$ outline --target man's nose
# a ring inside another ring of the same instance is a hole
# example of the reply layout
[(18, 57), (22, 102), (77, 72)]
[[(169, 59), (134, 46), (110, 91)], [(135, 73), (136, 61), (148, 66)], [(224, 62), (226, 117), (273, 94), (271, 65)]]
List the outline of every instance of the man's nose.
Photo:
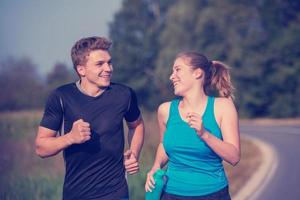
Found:
[(105, 71), (110, 71), (110, 73), (113, 69), (111, 64), (107, 63), (105, 63), (105, 68), (104, 66)]

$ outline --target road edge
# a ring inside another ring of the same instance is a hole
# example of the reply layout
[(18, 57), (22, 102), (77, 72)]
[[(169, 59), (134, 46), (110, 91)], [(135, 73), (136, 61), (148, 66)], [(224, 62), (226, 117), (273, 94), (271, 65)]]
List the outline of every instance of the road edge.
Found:
[(259, 196), (273, 176), (277, 168), (278, 164), (278, 158), (277, 153), (273, 146), (270, 144), (255, 137), (243, 134), (243, 137), (248, 140), (250, 140), (254, 142), (260, 150), (262, 154), (262, 162), (258, 168), (254, 173), (239, 191), (239, 192), (231, 198), (234, 200), (256, 200), (258, 196)]

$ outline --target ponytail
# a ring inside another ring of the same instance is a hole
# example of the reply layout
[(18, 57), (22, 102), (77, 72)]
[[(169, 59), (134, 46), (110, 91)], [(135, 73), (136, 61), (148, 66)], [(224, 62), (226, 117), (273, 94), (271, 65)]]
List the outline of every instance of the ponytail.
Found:
[(219, 61), (212, 61), (211, 64), (210, 73), (207, 77), (205, 87), (205, 91), (213, 91), (217, 92), (219, 96), (224, 97), (235, 99), (234, 98), (233, 92), (234, 88), (231, 82), (229, 70), (229, 67), (223, 63)]

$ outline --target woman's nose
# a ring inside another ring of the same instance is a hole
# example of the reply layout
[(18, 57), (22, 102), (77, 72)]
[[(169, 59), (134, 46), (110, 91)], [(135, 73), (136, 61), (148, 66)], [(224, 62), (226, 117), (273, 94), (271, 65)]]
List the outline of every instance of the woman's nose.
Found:
[(174, 73), (172, 73), (169, 78), (171, 81), (174, 77)]

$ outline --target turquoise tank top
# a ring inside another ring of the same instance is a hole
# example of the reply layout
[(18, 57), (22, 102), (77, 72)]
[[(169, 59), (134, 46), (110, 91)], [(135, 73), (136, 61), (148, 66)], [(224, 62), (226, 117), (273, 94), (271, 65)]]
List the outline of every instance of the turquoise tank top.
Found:
[[(168, 166), (166, 175), (168, 179), (164, 190), (168, 193), (177, 195), (188, 196), (200, 196), (212, 193), (222, 189), (228, 185), (228, 183), (222, 162), (222, 159), (197, 135), (196, 131), (187, 124), (181, 117), (179, 113), (178, 106), (182, 98), (174, 99), (171, 103), (168, 121), (167, 120), (166, 129), (163, 139), (163, 146), (169, 158)], [(206, 108), (202, 118), (203, 124), (206, 130), (217, 137), (222, 139), (221, 131), (216, 121), (214, 114), (214, 97), (208, 97)]]

